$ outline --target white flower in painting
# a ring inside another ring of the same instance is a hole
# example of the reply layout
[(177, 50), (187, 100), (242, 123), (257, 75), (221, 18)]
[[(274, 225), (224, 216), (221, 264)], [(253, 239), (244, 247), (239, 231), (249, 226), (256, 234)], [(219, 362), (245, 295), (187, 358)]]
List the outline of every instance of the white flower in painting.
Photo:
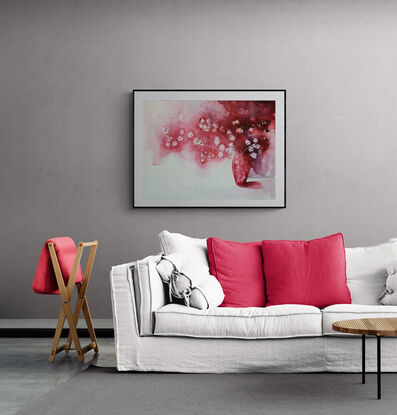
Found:
[(246, 138), (245, 144), (248, 146), (251, 144), (251, 141), (247, 139)]
[(169, 136), (167, 138), (168, 141), (172, 141), (173, 137)]
[(222, 158), (223, 156), (223, 152), (219, 152), (218, 155), (219, 158)]
[(183, 137), (181, 136), (179, 136), (178, 139), (178, 141), (183, 141)]
[(219, 150), (223, 151), (225, 149), (225, 145), (223, 144), (222, 143), (219, 147)]
[(168, 128), (164, 127), (163, 126), (162, 130), (165, 136), (166, 135), (167, 135), (168, 132)]
[(208, 117), (206, 121), (208, 125), (209, 124), (211, 123), (211, 122), (209, 118)]
[(192, 131), (189, 131), (187, 135), (188, 138), (192, 138), (194, 134), (193, 133)]
[(170, 147), (170, 143), (168, 142), (166, 142), (165, 145), (166, 147)]
[(183, 135), (185, 131), (183, 130), (185, 129), (181, 129), (180, 132), (181, 135)]
[(243, 133), (243, 129), (242, 128), (238, 128), (237, 127), (236, 132), (241, 133)]
[(251, 152), (254, 150), (253, 146), (249, 146), (251, 147), (248, 147), (248, 151)]
[(254, 143), (257, 143), (258, 141), (257, 137), (256, 139), (255, 137), (253, 140)]
[(206, 161), (204, 160), (206, 159), (202, 158), (200, 159), (201, 163), (204, 163)]
[(231, 134), (231, 130), (228, 129), (226, 132), (227, 135), (230, 135)]
[(235, 143), (231, 142), (227, 144), (229, 145), (228, 146), (232, 148), (233, 148), (234, 144)]
[(251, 153), (250, 156), (254, 159), (258, 158), (257, 157), (257, 154), (255, 153)]
[(235, 150), (231, 147), (227, 147), (225, 151), (230, 155), (233, 155), (235, 152)]
[(260, 146), (259, 144), (255, 144), (254, 146), (257, 150), (258, 148), (259, 150)]
[(229, 140), (234, 141), (235, 140), (235, 136), (234, 135), (230, 135), (229, 138)]
[(217, 135), (214, 139), (214, 142), (217, 147), (220, 143), (220, 140), (218, 136)]
[(202, 117), (200, 120), (200, 123), (204, 123), (205, 121)]
[(255, 130), (252, 128), (253, 127), (249, 128), (249, 132), (253, 132)]
[(178, 144), (175, 140), (173, 143), (172, 141), (172, 146), (176, 147)]

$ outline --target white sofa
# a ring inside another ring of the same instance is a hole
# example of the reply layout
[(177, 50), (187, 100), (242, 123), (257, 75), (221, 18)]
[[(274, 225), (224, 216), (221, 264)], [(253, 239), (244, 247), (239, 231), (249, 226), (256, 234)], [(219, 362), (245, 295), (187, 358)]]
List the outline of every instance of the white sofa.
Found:
[[(230, 308), (220, 307), (208, 310), (200, 310), (176, 304), (169, 304), (167, 291), (155, 267), (161, 256), (150, 256), (143, 260), (112, 267), (110, 275), (117, 361), (118, 370), (188, 372), (317, 372), (321, 371), (342, 372), (361, 372), (361, 341), (360, 336), (338, 334), (332, 330), (332, 323), (339, 320), (369, 317), (397, 317), (397, 306), (385, 306), (377, 303), (377, 296), (384, 286), (386, 277), (386, 268), (397, 256), (397, 243), (387, 243), (375, 247), (346, 249), (348, 285), (352, 296), (352, 304), (336, 304), (321, 310), (313, 306), (288, 304), (261, 308)], [(385, 338), (382, 343), (382, 371), (397, 371), (397, 338)], [(367, 338), (367, 371), (376, 371), (376, 352), (375, 339)]]

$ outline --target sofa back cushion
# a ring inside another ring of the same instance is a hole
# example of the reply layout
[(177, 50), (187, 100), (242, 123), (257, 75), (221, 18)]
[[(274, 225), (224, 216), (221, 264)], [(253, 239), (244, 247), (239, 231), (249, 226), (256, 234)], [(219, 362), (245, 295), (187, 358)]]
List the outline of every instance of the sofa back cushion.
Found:
[(266, 283), (267, 305), (292, 304), (302, 304), (315, 306), (320, 308), (339, 303), (351, 303), (350, 293), (346, 281), (346, 264), (343, 234), (339, 233), (320, 239), (316, 239), (309, 241), (262, 241), (263, 266)]
[(264, 278), (262, 268), (262, 261), (261, 242), (242, 243), (222, 240), (218, 238), (208, 238), (207, 242), (210, 273), (216, 277), (221, 284), (225, 297), (221, 306), (228, 307), (263, 307), (266, 303)]
[(209, 275), (209, 267), (207, 255), (207, 246), (206, 239), (193, 238), (177, 233), (171, 233), (165, 230), (159, 234), (159, 235), (162, 252), (167, 256), (171, 254), (179, 253), (184, 259), (184, 265), (183, 272), (190, 276), (192, 278), (198, 283), (204, 281)]
[(384, 289), (387, 276), (387, 269), (397, 262), (397, 242), (390, 242), (381, 244), (376, 246), (366, 247), (346, 248), (346, 263), (347, 283), (351, 293), (352, 303), (357, 304), (379, 304), (378, 298)]

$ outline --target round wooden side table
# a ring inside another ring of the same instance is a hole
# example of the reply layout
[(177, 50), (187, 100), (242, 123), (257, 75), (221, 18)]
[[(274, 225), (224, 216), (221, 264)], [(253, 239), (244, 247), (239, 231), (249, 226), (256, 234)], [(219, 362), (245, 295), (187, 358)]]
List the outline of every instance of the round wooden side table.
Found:
[(397, 336), (397, 318), (367, 318), (365, 319), (357, 319), (340, 321), (333, 323), (332, 327), (335, 331), (352, 334), (358, 334), (362, 336), (362, 383), (365, 384), (365, 335), (371, 335), (376, 336), (377, 340), (377, 395), (378, 399), (381, 399), (381, 337), (386, 336)]

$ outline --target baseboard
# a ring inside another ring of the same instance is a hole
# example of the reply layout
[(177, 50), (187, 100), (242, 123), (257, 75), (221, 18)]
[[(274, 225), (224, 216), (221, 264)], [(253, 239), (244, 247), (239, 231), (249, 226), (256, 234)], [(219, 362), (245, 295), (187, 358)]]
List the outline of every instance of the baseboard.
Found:
[[(51, 338), (54, 336), (55, 330), (54, 328), (0, 328), (0, 338)], [(114, 338), (114, 332), (113, 328), (96, 328), (95, 331), (97, 338)], [(78, 328), (77, 331), (80, 338), (89, 337), (88, 329), (84, 328)], [(62, 334), (61, 337), (67, 337), (69, 331), (67, 328), (62, 330)]]
[[(54, 336), (55, 331), (58, 321), (55, 319), (0, 319), (0, 338), (13, 337), (50, 338)], [(114, 337), (113, 323), (112, 319), (93, 319), (93, 323), (97, 337), (108, 338)], [(77, 326), (77, 331), (80, 337), (89, 337), (89, 335), (84, 319), (79, 319)], [(68, 325), (66, 321), (62, 333), (62, 337), (68, 337)]]

